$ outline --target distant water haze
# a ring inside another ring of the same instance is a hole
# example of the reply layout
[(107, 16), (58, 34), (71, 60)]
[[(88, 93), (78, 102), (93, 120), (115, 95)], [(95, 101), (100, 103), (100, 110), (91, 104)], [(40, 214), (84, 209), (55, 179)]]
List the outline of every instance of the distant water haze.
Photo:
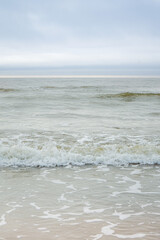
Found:
[(17, 67), (0, 67), (0, 77), (5, 76), (50, 76), (48, 77), (55, 76), (108, 76), (106, 77), (111, 76), (111, 77), (118, 76), (143, 76), (147, 77), (152, 76), (160, 76), (160, 66), (158, 65), (155, 66), (151, 65), (147, 66), (143, 65), (138, 65), (132, 66), (134, 65), (116, 66), (106, 66), (99, 66), (95, 65), (97, 66), (80, 66), (52, 67), (32, 67), (28, 68), (24, 67), (25, 68)]

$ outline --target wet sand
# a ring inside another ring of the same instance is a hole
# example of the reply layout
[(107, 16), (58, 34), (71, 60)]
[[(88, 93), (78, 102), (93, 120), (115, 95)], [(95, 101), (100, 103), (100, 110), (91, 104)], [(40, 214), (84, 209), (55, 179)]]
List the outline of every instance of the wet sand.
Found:
[(160, 238), (160, 232), (159, 228), (160, 224), (160, 166), (143, 166), (133, 165), (128, 167), (98, 166), (72, 167), (46, 168), (1, 168), (0, 183), (0, 189), (1, 193), (0, 198), (0, 239), (52, 239), (65, 240), (84, 239), (88, 240), (107, 239), (141, 239), (145, 240), (154, 239), (156, 240)]

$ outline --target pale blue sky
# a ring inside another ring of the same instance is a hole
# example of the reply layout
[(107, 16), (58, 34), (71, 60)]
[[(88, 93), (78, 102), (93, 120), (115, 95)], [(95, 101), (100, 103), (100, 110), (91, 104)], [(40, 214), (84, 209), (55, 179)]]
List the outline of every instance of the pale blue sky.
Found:
[(0, 0), (0, 67), (49, 67), (78, 66), (136, 66), (141, 65), (146, 68), (149, 66), (155, 67), (160, 66), (160, 0), (44, 0)]

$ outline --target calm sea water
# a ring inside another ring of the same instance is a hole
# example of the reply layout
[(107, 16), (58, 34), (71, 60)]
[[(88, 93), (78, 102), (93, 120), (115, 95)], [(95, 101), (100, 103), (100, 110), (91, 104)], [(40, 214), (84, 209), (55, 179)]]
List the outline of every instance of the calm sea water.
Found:
[(1, 79), (0, 78), (0, 240), (21, 239), (94, 240), (140, 239), (147, 240), (158, 240), (160, 236), (160, 131), (160, 79), (150, 78), (97, 78), (25, 79)]

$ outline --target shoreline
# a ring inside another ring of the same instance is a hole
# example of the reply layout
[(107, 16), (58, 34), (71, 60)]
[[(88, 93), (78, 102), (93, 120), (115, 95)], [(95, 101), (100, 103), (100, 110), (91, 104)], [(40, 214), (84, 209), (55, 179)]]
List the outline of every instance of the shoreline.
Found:
[(113, 167), (120, 168), (122, 167), (125, 168), (138, 166), (136, 167), (151, 167), (160, 166), (160, 163), (153, 163), (149, 164), (149, 163), (144, 164), (138, 163), (129, 163), (126, 165), (122, 164), (122, 165), (103, 164), (92, 164), (76, 165), (63, 165), (47, 166), (39, 165), (35, 166), (19, 165), (2, 165), (1, 164), (0, 169), (47, 169), (53, 169), (68, 168), (72, 168), (76, 167), (83, 168), (91, 167), (95, 168), (100, 166), (103, 167)]

